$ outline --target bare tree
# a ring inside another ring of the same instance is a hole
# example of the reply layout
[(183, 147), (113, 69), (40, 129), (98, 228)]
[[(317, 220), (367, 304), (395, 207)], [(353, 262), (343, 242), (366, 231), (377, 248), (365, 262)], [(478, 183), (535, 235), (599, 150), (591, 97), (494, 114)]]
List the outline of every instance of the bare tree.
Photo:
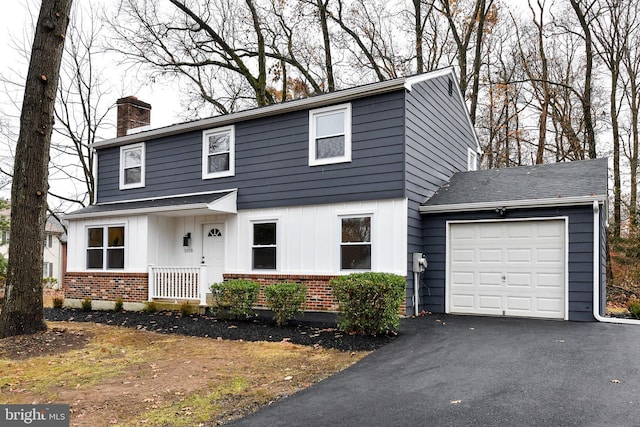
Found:
[(583, 114), (585, 122), (585, 142), (588, 148), (589, 158), (597, 158), (595, 133), (593, 120), (592, 95), (592, 86), (594, 50), (591, 28), (594, 20), (597, 15), (595, 11), (597, 4), (597, 0), (569, 0), (579, 22), (583, 33), (585, 44), (585, 60), (584, 83), (583, 93), (581, 98)]
[(52, 145), (52, 155), (50, 180), (61, 179), (73, 184), (78, 190), (72, 195), (55, 194), (50, 191), (51, 195), (66, 202), (84, 207), (95, 202), (94, 157), (92, 146), (104, 130), (111, 129), (107, 122), (107, 116), (113, 105), (111, 94), (103, 89), (104, 85), (102, 70), (96, 67), (96, 57), (103, 54), (99, 45), (102, 29), (101, 23), (94, 9), (89, 5), (86, 10), (74, 10), (73, 18), (68, 30), (66, 46), (61, 67), (61, 74), (55, 111), (56, 123), (54, 130), (60, 137)]
[(55, 100), (66, 32), (72, 0), (42, 0), (36, 27), (29, 68), (26, 80), (20, 123), (20, 131), (17, 144), (11, 195), (12, 213), (10, 226), (13, 234), (21, 237), (11, 241), (8, 268), (5, 301), (0, 317), (0, 337), (35, 333), (46, 329), (42, 297), (42, 270), (44, 230), (46, 219), (46, 203), (49, 151), (54, 119)]
[(636, 7), (617, 0), (604, 0), (604, 7), (603, 12), (595, 23), (594, 33), (598, 43), (598, 54), (611, 74), (610, 85), (609, 109), (611, 122), (613, 153), (614, 195), (613, 236), (617, 238), (621, 236), (622, 208), (620, 149), (621, 143), (619, 118), (620, 108), (618, 97), (618, 88), (627, 35), (625, 31), (628, 7)]
[[(439, 0), (439, 10), (447, 20), (456, 48), (456, 57), (460, 74), (459, 79), (459, 84), (462, 92), (468, 96), (470, 101), (470, 111), (471, 121), (475, 123), (477, 110), (480, 70), (483, 64), (482, 59), (483, 51), (482, 46), (484, 37), (497, 20), (497, 10), (494, 6), (493, 0), (469, 0), (452, 2), (448, 0)], [(475, 44), (471, 58), (472, 65), (470, 70), (468, 66), (472, 40)], [(468, 88), (470, 80), (472, 85), (471, 92)]]

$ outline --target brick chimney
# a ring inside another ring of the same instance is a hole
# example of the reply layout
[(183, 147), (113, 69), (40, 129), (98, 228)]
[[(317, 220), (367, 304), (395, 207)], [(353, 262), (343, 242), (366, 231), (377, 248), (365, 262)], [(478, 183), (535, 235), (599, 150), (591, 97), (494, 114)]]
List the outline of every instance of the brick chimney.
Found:
[(138, 99), (132, 95), (127, 97), (121, 98), (116, 101), (117, 109), (117, 137), (125, 136), (129, 130), (140, 127), (145, 126), (150, 124), (151, 105)]

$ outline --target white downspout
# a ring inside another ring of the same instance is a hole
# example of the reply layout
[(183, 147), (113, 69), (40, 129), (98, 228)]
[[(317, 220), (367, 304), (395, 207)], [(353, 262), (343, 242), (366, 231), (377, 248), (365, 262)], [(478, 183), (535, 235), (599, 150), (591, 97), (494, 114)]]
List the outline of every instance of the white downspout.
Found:
[(600, 220), (599, 215), (600, 211), (598, 201), (593, 201), (593, 252), (594, 256), (593, 261), (593, 315), (597, 321), (608, 323), (629, 324), (640, 325), (640, 320), (632, 319), (611, 318), (601, 316), (599, 312), (600, 304), (600, 232)]

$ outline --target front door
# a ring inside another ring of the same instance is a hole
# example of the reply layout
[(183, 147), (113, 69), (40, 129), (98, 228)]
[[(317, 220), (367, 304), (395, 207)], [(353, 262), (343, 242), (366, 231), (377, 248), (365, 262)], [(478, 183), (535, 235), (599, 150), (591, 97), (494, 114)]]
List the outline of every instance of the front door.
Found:
[(224, 224), (219, 224), (203, 224), (203, 253), (202, 262), (207, 268), (207, 285), (215, 283), (219, 283), (223, 281), (224, 263), (224, 235), (225, 231)]

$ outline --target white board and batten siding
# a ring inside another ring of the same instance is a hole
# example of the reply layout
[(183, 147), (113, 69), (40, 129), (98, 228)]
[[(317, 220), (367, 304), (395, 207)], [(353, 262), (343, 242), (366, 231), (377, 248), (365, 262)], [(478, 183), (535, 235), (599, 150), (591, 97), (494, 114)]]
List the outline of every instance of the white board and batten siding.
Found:
[[(407, 199), (394, 199), (367, 202), (356, 202), (246, 210), (238, 212), (237, 216), (228, 219), (227, 228), (229, 235), (234, 237), (226, 241), (227, 253), (225, 271), (231, 273), (251, 273), (252, 223), (257, 222), (277, 222), (277, 274), (302, 274), (325, 275), (347, 274), (351, 271), (340, 271), (341, 217), (371, 216), (372, 262), (371, 270), (406, 275), (407, 255)], [(269, 273), (266, 271), (252, 271), (256, 273)]]
[[(95, 226), (125, 225), (125, 272), (147, 272), (149, 265), (199, 266), (202, 255), (202, 234), (208, 224), (218, 224), (224, 236), (224, 273), (302, 274), (325, 275), (347, 274), (352, 271), (340, 271), (341, 217), (371, 215), (372, 249), (372, 270), (406, 275), (407, 255), (407, 199), (393, 199), (389, 200), (243, 210), (234, 215), (187, 216), (175, 217), (147, 215), (95, 218), (70, 221), (72, 240), (69, 241), (69, 254), (68, 271), (77, 272), (87, 271), (85, 265), (87, 228)], [(253, 222), (277, 222), (277, 270), (252, 270), (251, 259)], [(189, 249), (182, 246), (182, 237), (191, 232), (192, 245)]]
[(566, 218), (459, 222), (447, 223), (448, 264), (447, 269), (447, 313), (562, 319), (568, 319), (567, 299), (567, 248), (568, 234)]
[(79, 272), (86, 271), (86, 256), (88, 228), (107, 226), (125, 226), (125, 271), (132, 272), (146, 272), (148, 268), (147, 262), (148, 258), (148, 223), (149, 219), (147, 215), (132, 215), (130, 216), (118, 216), (77, 220), (69, 221), (69, 230), (67, 270), (71, 272)]

